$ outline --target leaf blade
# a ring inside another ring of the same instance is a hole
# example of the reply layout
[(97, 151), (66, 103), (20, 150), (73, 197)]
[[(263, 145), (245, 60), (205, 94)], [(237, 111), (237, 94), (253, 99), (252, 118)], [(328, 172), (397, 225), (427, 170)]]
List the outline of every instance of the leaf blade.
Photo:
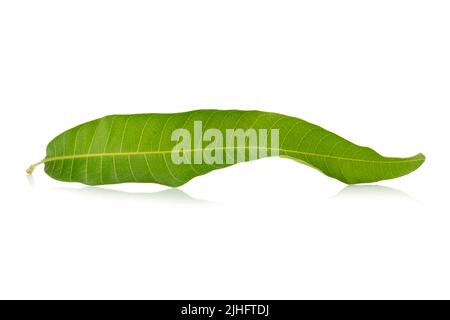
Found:
[[(63, 181), (74, 181), (92, 185), (132, 182), (153, 182), (175, 187), (182, 185), (193, 178), (230, 165), (230, 163), (214, 164), (201, 163), (175, 164), (171, 161), (171, 153), (177, 142), (171, 140), (171, 133), (176, 129), (185, 128), (193, 137), (194, 133), (194, 121), (202, 121), (205, 130), (215, 128), (226, 138), (227, 129), (279, 130), (279, 148), (271, 148), (269, 141), (266, 148), (267, 153), (278, 152), (280, 157), (289, 158), (317, 169), (326, 175), (348, 184), (367, 183), (396, 178), (411, 173), (421, 166), (425, 159), (423, 153), (407, 158), (384, 157), (368, 147), (359, 146), (337, 135), (318, 126), (297, 118), (275, 113), (256, 111), (226, 110), (195, 110), (188, 112), (168, 114), (111, 115), (85, 123), (64, 132), (56, 137), (48, 144), (46, 158), (41, 162), (45, 164), (45, 172), (53, 178)], [(224, 145), (215, 152), (221, 152), (224, 160), (232, 156), (235, 160), (240, 148), (249, 155), (252, 147), (248, 145), (230, 148)], [(203, 141), (200, 149), (192, 148), (188, 150), (192, 160), (195, 152), (205, 152), (207, 143)]]

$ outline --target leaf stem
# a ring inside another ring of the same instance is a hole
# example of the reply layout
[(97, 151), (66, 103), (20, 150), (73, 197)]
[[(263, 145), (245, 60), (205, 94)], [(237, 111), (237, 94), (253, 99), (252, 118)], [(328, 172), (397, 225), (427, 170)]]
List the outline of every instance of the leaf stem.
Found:
[(45, 162), (45, 158), (44, 160), (42, 160), (34, 164), (30, 165), (28, 169), (26, 171), (27, 174), (31, 175), (36, 167)]

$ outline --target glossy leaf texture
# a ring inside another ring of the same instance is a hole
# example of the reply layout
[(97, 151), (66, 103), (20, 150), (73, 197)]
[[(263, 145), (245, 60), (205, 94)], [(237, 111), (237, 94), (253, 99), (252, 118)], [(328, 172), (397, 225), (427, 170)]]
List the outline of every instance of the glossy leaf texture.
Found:
[[(111, 115), (85, 123), (64, 132), (56, 137), (48, 144), (46, 158), (40, 162), (45, 164), (45, 172), (54, 179), (71, 182), (79, 182), (89, 185), (112, 184), (130, 182), (151, 182), (176, 187), (184, 184), (193, 178), (230, 165), (230, 163), (185, 163), (177, 164), (172, 161), (171, 154), (178, 141), (173, 141), (172, 133), (177, 129), (184, 128), (194, 135), (194, 121), (201, 121), (203, 133), (209, 129), (217, 129), (226, 137), (226, 129), (278, 130), (279, 135), (278, 144), (274, 147), (269, 138), (265, 152), (258, 153), (257, 158), (275, 155), (292, 159), (318, 169), (326, 175), (348, 184), (367, 183), (396, 178), (410, 173), (419, 168), (426, 158), (421, 154), (407, 158), (384, 157), (368, 147), (358, 146), (343, 138), (318, 126), (297, 118), (275, 113), (256, 111), (226, 110), (196, 110), (188, 112), (169, 114), (156, 114)], [(215, 152), (223, 152), (223, 158), (232, 157), (237, 160), (238, 147), (228, 148), (226, 144)], [(200, 141), (199, 147), (183, 150), (194, 158), (195, 154), (206, 150), (211, 141)], [(247, 153), (246, 162), (251, 149), (248, 143), (244, 148)], [(31, 173), (38, 163), (30, 167), (29, 173)]]

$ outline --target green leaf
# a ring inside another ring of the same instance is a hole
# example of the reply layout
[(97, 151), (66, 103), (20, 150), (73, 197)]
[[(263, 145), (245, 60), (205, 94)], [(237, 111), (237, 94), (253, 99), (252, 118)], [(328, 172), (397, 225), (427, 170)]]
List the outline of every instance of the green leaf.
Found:
[[(238, 156), (244, 153), (245, 158), (240, 161), (249, 161), (251, 154), (259, 158), (270, 156), (278, 156), (295, 160), (317, 169), (329, 176), (348, 184), (367, 183), (396, 178), (410, 173), (418, 168), (426, 158), (421, 154), (408, 158), (383, 157), (372, 149), (356, 145), (320, 127), (297, 118), (269, 112), (230, 110), (197, 110), (189, 112), (169, 114), (112, 115), (85, 123), (64, 132), (56, 137), (48, 144), (46, 158), (30, 167), (27, 171), (30, 175), (37, 165), (45, 162), (45, 172), (54, 179), (71, 182), (79, 182), (90, 185), (111, 184), (129, 182), (152, 182), (174, 187), (182, 185), (193, 178), (230, 165), (238, 160)], [(249, 135), (245, 140), (245, 144), (238, 144), (237, 139), (230, 139), (235, 144), (217, 141), (220, 133), (225, 140), (228, 130), (240, 128), (244, 130), (253, 129), (259, 133), (267, 132), (267, 142), (258, 136), (258, 145), (253, 145)], [(195, 137), (194, 122), (198, 124), (201, 120), (203, 135), (210, 129), (217, 129), (215, 138), (204, 142), (201, 134)], [(172, 133), (179, 128), (191, 135), (191, 142), (181, 138), (173, 139)], [(185, 147), (190, 142), (190, 147), (176, 149), (181, 141)], [(206, 161), (207, 156), (213, 156), (216, 161)], [(190, 159), (189, 163), (177, 163), (182, 156), (185, 162)], [(200, 163), (194, 163), (195, 159), (201, 159)], [(278, 128), (278, 141), (276, 134)]]

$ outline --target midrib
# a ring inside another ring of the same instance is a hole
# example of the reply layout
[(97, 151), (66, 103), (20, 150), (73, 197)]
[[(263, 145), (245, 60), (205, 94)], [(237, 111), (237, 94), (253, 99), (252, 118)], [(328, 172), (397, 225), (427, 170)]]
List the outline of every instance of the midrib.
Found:
[[(318, 157), (337, 160), (358, 162), (371, 163), (404, 163), (421, 161), (424, 159), (420, 159), (390, 160), (370, 160), (336, 156), (317, 153), (292, 150), (280, 148), (276, 149), (272, 148), (257, 147), (253, 148), (247, 147), (219, 147), (217, 148), (191, 149), (184, 149), (183, 152), (195, 152), (213, 150), (220, 150), (255, 149), (270, 151), (273, 151), (298, 154), (309, 156)], [(49, 157), (44, 159), (39, 163), (49, 163), (47, 162), (84, 158), (106, 157), (125, 156), (137, 156), (165, 154), (170, 154), (174, 150), (156, 150), (154, 151), (146, 151), (124, 152), (112, 152), (98, 153), (78, 154), (61, 156)]]

